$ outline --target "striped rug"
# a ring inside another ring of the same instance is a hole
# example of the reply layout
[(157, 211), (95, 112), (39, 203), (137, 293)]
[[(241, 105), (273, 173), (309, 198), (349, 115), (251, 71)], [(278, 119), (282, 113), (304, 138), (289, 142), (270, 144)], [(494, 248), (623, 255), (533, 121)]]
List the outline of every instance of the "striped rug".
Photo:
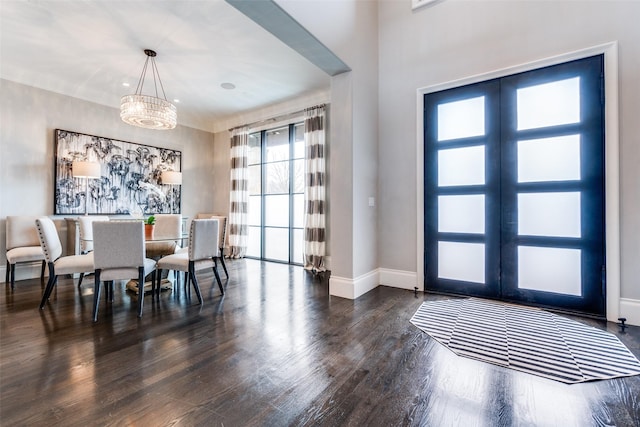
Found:
[(424, 302), (411, 319), (413, 324), (459, 355), (568, 383), (574, 383), (636, 375), (640, 374), (640, 361), (613, 335), (606, 332), (539, 309), (473, 298)]

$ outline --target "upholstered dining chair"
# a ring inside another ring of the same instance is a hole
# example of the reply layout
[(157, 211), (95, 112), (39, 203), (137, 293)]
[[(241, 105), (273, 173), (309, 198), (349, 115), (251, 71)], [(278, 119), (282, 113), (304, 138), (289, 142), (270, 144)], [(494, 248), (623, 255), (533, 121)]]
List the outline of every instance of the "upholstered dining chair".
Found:
[(38, 261), (42, 261), (41, 272), (41, 279), (44, 279), (44, 275), (46, 264), (45, 258), (39, 240), (35, 222), (38, 216), (7, 216), (6, 219), (6, 278), (5, 283), (10, 281), (12, 290), (15, 284), (15, 270), (16, 264)]
[[(146, 275), (152, 273), (152, 287), (155, 282), (155, 261), (145, 257), (145, 247), (144, 224), (140, 221), (110, 221), (106, 222), (93, 222), (94, 250), (93, 250), (95, 273), (95, 283), (93, 313), (93, 321), (97, 323), (100, 294), (101, 290), (101, 282), (108, 282), (105, 286), (107, 299), (113, 301), (113, 280), (138, 279), (138, 317), (142, 317), (144, 296), (144, 279)], [(151, 289), (153, 294), (156, 289)]]
[[(90, 252), (93, 250), (93, 232), (92, 223), (98, 221), (109, 221), (109, 216), (91, 216), (85, 215), (77, 218), (78, 222), (79, 235), (80, 251), (82, 255)], [(79, 275), (78, 288), (81, 288), (82, 281), (85, 273), (84, 272)]]
[(214, 219), (218, 219), (219, 223), (219, 230), (218, 234), (219, 238), (219, 242), (218, 245), (220, 250), (219, 257), (217, 257), (221, 264), (227, 278), (229, 277), (227, 268), (224, 259), (224, 251), (226, 244), (226, 239), (227, 217), (223, 215), (212, 213), (213, 214), (205, 213), (199, 213), (196, 215), (196, 219), (205, 219), (209, 218)]
[[(47, 264), (49, 268), (49, 277), (40, 305), (40, 309), (43, 309), (57, 281), (58, 276), (62, 274), (68, 274), (83, 273), (92, 271), (94, 267), (93, 260), (93, 254), (62, 256), (62, 245), (54, 222), (48, 217), (40, 217), (35, 220), (39, 242)], [(81, 283), (83, 276), (82, 274), (78, 282)]]
[(156, 214), (155, 216), (154, 239), (160, 240), (169, 239), (175, 239), (175, 241), (160, 241), (156, 242), (148, 241), (146, 243), (146, 256), (149, 258), (155, 258), (171, 254), (175, 252), (177, 247), (177, 241), (181, 239), (182, 229), (182, 216), (179, 214)]
[(219, 248), (217, 247), (219, 223), (217, 219), (194, 219), (191, 223), (190, 228), (188, 250), (169, 255), (162, 258), (157, 262), (157, 278), (156, 289), (160, 285), (159, 280), (162, 270), (171, 270), (185, 272), (187, 273), (187, 279), (185, 282), (185, 288), (189, 287), (189, 282), (193, 283), (196, 294), (200, 304), (202, 304), (203, 300), (197, 279), (196, 272), (210, 267), (213, 271), (221, 293), (224, 294), (224, 290), (218, 273), (216, 267), (216, 260), (219, 256)]
[(92, 223), (98, 221), (109, 221), (110, 218), (107, 216), (99, 215), (93, 216), (86, 215), (84, 216), (80, 216), (76, 219), (78, 220), (80, 250), (81, 254), (85, 254), (91, 252), (93, 249), (93, 230)]

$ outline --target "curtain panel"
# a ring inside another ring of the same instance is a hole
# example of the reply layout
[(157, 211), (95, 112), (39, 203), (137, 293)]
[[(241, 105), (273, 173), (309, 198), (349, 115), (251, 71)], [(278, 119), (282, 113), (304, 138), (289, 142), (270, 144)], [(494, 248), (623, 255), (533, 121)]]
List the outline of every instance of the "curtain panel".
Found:
[(304, 227), (304, 269), (320, 272), (325, 270), (324, 260), (325, 256), (325, 106), (320, 106), (305, 110), (305, 147), (306, 151), (305, 160), (305, 204)]
[(248, 137), (249, 133), (247, 127), (232, 129), (230, 142), (231, 146), (230, 195), (229, 224), (229, 258), (241, 258), (245, 256), (247, 248), (247, 236), (248, 232), (247, 225), (248, 195)]

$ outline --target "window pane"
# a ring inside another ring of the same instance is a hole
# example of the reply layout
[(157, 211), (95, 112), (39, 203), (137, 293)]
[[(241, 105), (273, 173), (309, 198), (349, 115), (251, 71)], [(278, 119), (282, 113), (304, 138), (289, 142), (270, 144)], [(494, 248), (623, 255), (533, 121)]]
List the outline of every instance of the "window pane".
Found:
[(485, 244), (450, 242), (438, 241), (438, 277), (448, 279), (479, 283), (485, 284)]
[(521, 130), (538, 128), (580, 122), (580, 77), (567, 79), (523, 88), (517, 90), (517, 129)]
[(289, 260), (288, 253), (289, 255), (289, 236), (288, 229), (274, 228), (265, 228), (265, 258), (288, 262)]
[(293, 193), (304, 193), (305, 177), (304, 164), (305, 160), (303, 159), (293, 161), (294, 167), (294, 186)]
[(249, 200), (247, 220), (249, 225), (260, 226), (261, 222), (261, 195), (255, 196), (249, 196)]
[(517, 156), (518, 182), (531, 182), (577, 180), (581, 179), (580, 164), (580, 135), (568, 135), (564, 136), (522, 141), (517, 142)]
[(293, 241), (292, 260), (294, 263), (303, 264), (304, 239), (304, 235), (302, 229), (293, 229)]
[(581, 251), (576, 249), (518, 246), (518, 288), (581, 296)]
[(263, 165), (266, 169), (266, 177), (265, 194), (276, 194), (289, 193), (289, 161), (284, 161), (282, 162), (270, 163)]
[(485, 195), (456, 195), (452, 196), (438, 196), (438, 232), (477, 233), (483, 234), (485, 231)]
[(580, 192), (559, 192), (555, 193), (518, 193), (518, 235), (564, 237), (581, 237), (581, 220), (580, 213), (581, 197)]
[(279, 129), (270, 130), (266, 132), (266, 162), (289, 160), (289, 134), (288, 127), (278, 128)]
[(248, 190), (250, 195), (257, 195), (261, 194), (261, 164), (252, 166), (248, 166), (248, 179), (249, 181), (248, 186), (249, 186)]
[(248, 162), (249, 165), (256, 164), (261, 162), (261, 142), (260, 133), (254, 133), (249, 135), (249, 139)]
[(447, 186), (470, 185), (481, 185), (485, 183), (485, 147), (483, 145), (470, 147), (441, 150), (438, 151), (438, 186), (442, 187)]
[(253, 227), (249, 226), (248, 229), (247, 247), (247, 251), (246, 255), (252, 257), (261, 257), (260, 251), (261, 235), (259, 227)]
[(444, 141), (454, 139), (477, 136), (481, 136), (485, 134), (485, 96), (473, 98), (438, 105), (437, 117), (438, 123), (438, 141)]
[(265, 226), (276, 226), (289, 227), (289, 195), (265, 195)]
[(305, 213), (304, 206), (304, 194), (297, 194), (293, 196), (293, 222), (294, 220), (293, 226), (302, 228), (304, 225), (304, 217)]
[(294, 139), (294, 158), (304, 158), (305, 156), (304, 128), (304, 123), (294, 125), (294, 130), (295, 134)]

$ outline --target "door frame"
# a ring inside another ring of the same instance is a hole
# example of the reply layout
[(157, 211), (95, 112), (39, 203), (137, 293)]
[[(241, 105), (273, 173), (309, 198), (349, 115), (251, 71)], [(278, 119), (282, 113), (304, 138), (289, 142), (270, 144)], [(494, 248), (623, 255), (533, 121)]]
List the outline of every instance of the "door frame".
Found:
[(468, 77), (418, 88), (416, 92), (416, 167), (417, 233), (416, 286), (420, 289), (424, 289), (425, 266), (424, 261), (424, 115), (424, 95), (431, 93), (515, 74), (604, 53), (605, 85), (605, 94), (606, 98), (604, 111), (605, 121), (605, 224), (606, 296), (606, 316), (609, 321), (617, 321), (620, 309), (620, 228), (619, 173), (619, 131), (618, 92), (618, 42), (614, 41), (580, 50)]

